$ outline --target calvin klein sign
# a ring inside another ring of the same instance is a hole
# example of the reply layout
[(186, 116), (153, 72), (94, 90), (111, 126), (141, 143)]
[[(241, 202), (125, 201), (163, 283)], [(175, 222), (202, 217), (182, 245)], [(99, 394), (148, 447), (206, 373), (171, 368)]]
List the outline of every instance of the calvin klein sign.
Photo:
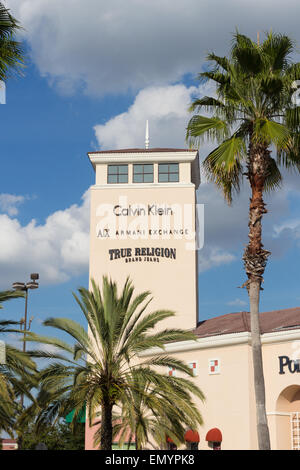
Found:
[(293, 374), (293, 373), (297, 372), (298, 374), (300, 371), (300, 361), (298, 360), (292, 360), (287, 356), (280, 356), (278, 357), (279, 361), (279, 374), (285, 374), (285, 369), (287, 368), (288, 371)]
[(113, 208), (113, 214), (117, 216), (132, 216), (134, 217), (139, 216), (154, 215), (158, 216), (169, 215), (175, 215), (171, 207), (163, 206), (159, 206), (156, 204), (148, 204), (148, 206), (130, 205), (124, 207), (121, 205), (115, 205)]

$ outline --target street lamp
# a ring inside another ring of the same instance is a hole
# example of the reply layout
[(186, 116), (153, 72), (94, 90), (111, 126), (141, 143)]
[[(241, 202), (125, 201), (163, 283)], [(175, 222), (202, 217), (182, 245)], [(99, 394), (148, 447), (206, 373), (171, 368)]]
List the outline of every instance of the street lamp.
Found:
[(6, 348), (5, 343), (4, 341), (0, 341), (0, 365), (5, 365), (6, 363)]
[[(27, 324), (27, 318), (28, 296), (28, 290), (31, 289), (37, 289), (39, 286), (38, 282), (36, 282), (39, 278), (39, 274), (37, 273), (32, 273), (30, 277), (31, 279), (32, 280), (26, 283), (18, 282), (13, 283), (12, 288), (18, 291), (24, 291), (25, 293), (25, 317), (21, 319), (20, 324), (25, 326), (23, 328), (24, 332), (23, 351), (24, 352), (26, 352), (26, 333), (30, 328), (33, 318), (32, 316), (30, 319), (28, 325)], [(24, 400), (24, 396), (22, 393), (21, 398), (21, 406), (23, 409)]]
[(16, 282), (12, 285), (13, 289), (20, 291), (24, 291), (25, 293), (25, 317), (21, 319), (20, 323), (24, 325), (23, 329), (24, 331), (24, 335), (23, 352), (27, 351), (26, 350), (26, 333), (30, 328), (33, 318), (34, 317), (31, 317), (28, 324), (28, 329), (27, 326), (27, 318), (28, 296), (28, 290), (31, 289), (37, 289), (39, 286), (38, 282), (36, 282), (39, 278), (39, 274), (37, 273), (32, 273), (30, 277), (31, 279), (32, 280), (26, 283)]

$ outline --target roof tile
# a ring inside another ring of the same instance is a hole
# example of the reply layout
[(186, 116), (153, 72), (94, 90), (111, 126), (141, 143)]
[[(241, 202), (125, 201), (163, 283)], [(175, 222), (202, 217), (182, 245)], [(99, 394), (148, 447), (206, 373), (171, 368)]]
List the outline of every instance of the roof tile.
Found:
[[(243, 311), (236, 313), (231, 313), (206, 320), (198, 323), (197, 327), (194, 331), (198, 337), (204, 337), (209, 336), (243, 332), (248, 331), (250, 332), (250, 313)], [(285, 330), (300, 329), (300, 307), (293, 308), (259, 313), (261, 332), (261, 334)]]

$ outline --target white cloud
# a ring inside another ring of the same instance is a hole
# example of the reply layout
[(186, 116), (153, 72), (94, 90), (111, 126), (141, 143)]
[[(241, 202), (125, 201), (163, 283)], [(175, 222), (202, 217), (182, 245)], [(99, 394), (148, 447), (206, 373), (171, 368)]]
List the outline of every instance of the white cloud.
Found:
[(280, 224), (274, 226), (274, 235), (276, 238), (283, 235), (284, 234), (289, 236), (294, 239), (299, 239), (300, 237), (300, 220), (298, 217), (297, 219), (293, 219), (287, 220), (283, 222)]
[(235, 299), (235, 300), (227, 302), (227, 305), (232, 306), (239, 307), (243, 307), (248, 305), (248, 303), (247, 302), (242, 300), (238, 298)]
[(42, 75), (46, 76), (63, 92), (72, 93), (81, 88), (90, 95), (100, 95), (109, 92), (115, 93), (141, 89), (147, 86), (174, 83), (188, 73), (198, 73), (206, 55), (213, 50), (220, 55), (227, 53), (230, 48), (232, 34), (238, 26), (240, 31), (252, 36), (255, 40), (257, 31), (267, 31), (271, 29), (290, 34), (295, 40), (299, 39), (298, 21), (300, 10), (300, 3), (296, 0), (287, 0), (283, 8), (281, 0), (253, 0), (249, 2), (242, 0), (184, 0), (109, 0), (18, 0), (7, 0), (6, 4), (25, 28), (24, 34), (32, 49), (32, 57)]
[(9, 194), (2, 193), (1, 195), (0, 193), (0, 211), (6, 213), (11, 216), (13, 216), (17, 215), (19, 210), (18, 207), (19, 205), (23, 204), (26, 198), (24, 196), (20, 196)]
[(212, 246), (208, 242), (204, 247), (199, 253), (198, 258), (198, 264), (200, 273), (208, 270), (215, 267), (222, 265), (231, 263), (237, 259), (236, 255), (228, 251), (226, 251), (220, 247), (216, 247)]
[(61, 349), (53, 345), (49, 344), (37, 343), (35, 347), (34, 348), (32, 347), (30, 348), (40, 351), (42, 351), (48, 354), (58, 354), (62, 352)]
[(214, 91), (214, 86), (209, 83), (196, 87), (187, 87), (181, 84), (171, 86), (149, 87), (142, 90), (138, 93), (133, 103), (126, 112), (113, 117), (104, 124), (94, 126), (95, 133), (98, 143), (101, 149), (114, 149), (136, 147), (144, 147), (146, 119), (149, 119), (150, 135), (150, 147), (186, 147), (185, 138), (185, 132), (188, 122), (192, 115), (188, 111), (188, 107), (195, 96), (213, 95)]
[(274, 225), (273, 230), (273, 236), (275, 241), (286, 247), (290, 247), (294, 246), (295, 247), (300, 248), (300, 218), (297, 213), (297, 218), (292, 217), (284, 220), (279, 223)]
[(50, 215), (43, 225), (38, 225), (34, 219), (24, 226), (16, 219), (4, 214), (0, 215), (0, 223), (1, 227), (0, 236), (0, 285), (8, 287), (7, 283), (23, 279), (30, 272), (38, 272), (44, 284), (64, 282), (72, 276), (80, 274), (87, 271), (88, 267), (89, 237), (89, 190), (82, 196), (82, 203), (73, 205), (65, 210), (59, 210)]

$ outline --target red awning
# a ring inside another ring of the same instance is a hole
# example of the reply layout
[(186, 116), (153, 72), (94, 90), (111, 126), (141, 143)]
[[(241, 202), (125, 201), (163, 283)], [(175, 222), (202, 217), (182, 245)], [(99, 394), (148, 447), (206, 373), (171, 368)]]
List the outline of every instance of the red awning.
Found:
[(222, 435), (221, 431), (217, 428), (211, 428), (213, 429), (209, 430), (206, 436), (206, 441), (213, 442), (222, 442)]
[(200, 438), (198, 433), (197, 431), (189, 430), (185, 433), (184, 437), (186, 442), (200, 442)]

